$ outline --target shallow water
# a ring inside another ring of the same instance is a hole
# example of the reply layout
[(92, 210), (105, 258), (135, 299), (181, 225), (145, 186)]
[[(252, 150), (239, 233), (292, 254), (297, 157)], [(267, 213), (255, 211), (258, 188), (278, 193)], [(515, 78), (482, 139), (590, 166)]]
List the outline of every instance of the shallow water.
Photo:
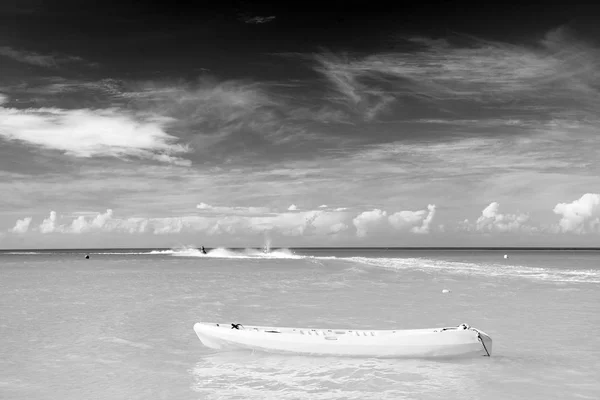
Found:
[[(600, 398), (600, 335), (600, 252), (512, 251), (508, 260), (499, 251), (455, 251), (309, 250), (272, 250), (267, 256), (260, 251), (219, 249), (203, 256), (193, 249), (168, 251), (95, 251), (87, 261), (80, 252), (0, 253), (0, 336), (4, 339), (0, 351), (0, 399), (262, 399), (266, 398), (429, 399), (462, 397), (488, 399), (525, 398), (529, 399)], [(494, 340), (493, 357), (462, 360), (389, 360), (275, 355), (243, 351), (220, 352), (204, 348), (191, 329), (196, 321), (217, 321), (282, 326), (389, 329), (452, 326), (465, 322), (488, 333)]]

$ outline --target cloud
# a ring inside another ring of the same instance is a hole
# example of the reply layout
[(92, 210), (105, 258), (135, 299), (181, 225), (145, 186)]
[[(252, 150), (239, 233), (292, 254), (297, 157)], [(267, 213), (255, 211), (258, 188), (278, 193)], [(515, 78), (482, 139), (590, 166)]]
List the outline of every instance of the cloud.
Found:
[(276, 16), (252, 16), (252, 17), (245, 15), (241, 15), (239, 19), (243, 22), (249, 24), (261, 24), (270, 22), (276, 18)]
[(111, 209), (108, 209), (105, 213), (99, 214), (94, 218), (90, 220), (85, 218), (84, 216), (80, 216), (71, 223), (69, 231), (73, 233), (83, 233), (89, 231), (96, 230), (100, 230), (112, 219), (113, 213)]
[[(329, 97), (331, 101), (345, 105), (347, 108), (362, 116), (367, 121), (375, 119), (377, 115), (385, 110), (394, 98), (386, 92), (383, 88), (379, 88), (362, 83), (360, 79), (362, 72), (358, 72), (363, 68), (356, 69), (355, 62), (330, 53), (314, 56), (319, 65), (315, 69), (326, 77), (331, 83), (337, 95)], [(339, 114), (339, 119), (344, 114)]]
[(443, 40), (432, 40), (425, 38), (404, 38), (398, 42), (403, 46), (403, 51), (380, 53), (362, 57), (342, 56), (330, 53), (316, 54), (316, 70), (326, 77), (334, 90), (333, 101), (343, 104), (371, 120), (397, 102), (404, 106), (407, 100), (417, 101), (421, 104), (437, 106), (432, 111), (450, 115), (467, 112), (464, 104), (496, 106), (522, 113), (528, 110), (536, 114), (567, 108), (575, 112), (596, 110), (599, 102), (597, 87), (598, 81), (597, 71), (600, 66), (600, 51), (589, 44), (577, 38), (566, 27), (551, 31), (541, 40), (536, 43), (523, 45), (484, 40), (463, 35)]
[(195, 207), (199, 210), (212, 214), (225, 214), (229, 215), (248, 214), (248, 215), (255, 214), (263, 214), (270, 213), (270, 209), (265, 207), (238, 207), (218, 206), (214, 206), (204, 203), (200, 203)]
[(379, 226), (383, 220), (384, 221), (388, 213), (379, 209), (372, 209), (374, 210), (364, 212), (355, 217), (352, 222), (356, 229), (356, 235), (359, 237), (365, 237), (371, 231)]
[(570, 203), (558, 203), (553, 210), (554, 213), (561, 216), (559, 223), (559, 228), (561, 232), (581, 234), (592, 232), (600, 232), (600, 194), (587, 193)]
[(25, 218), (17, 221), (15, 225), (10, 231), (14, 233), (22, 234), (27, 233), (28, 230), (32, 219), (31, 217), (27, 217)]
[(84, 61), (81, 58), (72, 56), (46, 55), (30, 51), (23, 50), (19, 50), (6, 46), (0, 46), (0, 55), (14, 60), (19, 62), (42, 67), (56, 68), (61, 64), (75, 62), (80, 63)]
[(115, 109), (93, 110), (89, 109), (69, 110), (54, 108), (21, 109), (0, 107), (0, 136), (9, 141), (18, 141), (49, 149), (61, 151), (71, 156), (87, 158), (96, 156), (133, 157), (186, 166), (191, 162), (176, 155), (189, 151), (188, 147), (177, 143), (177, 138), (166, 133), (163, 128), (170, 120), (161, 117), (144, 115), (135, 115)]
[(108, 210), (104, 213), (71, 213), (72, 219), (67, 214), (59, 220), (57, 213), (53, 212), (50, 221), (45, 221), (40, 232), (72, 234), (76, 233), (105, 232), (168, 234), (199, 232), (209, 235), (253, 236), (257, 233), (270, 233), (286, 236), (327, 236), (340, 234), (348, 230), (348, 225), (351, 219), (350, 213), (344, 210), (320, 209), (303, 211), (295, 210), (280, 212), (275, 212), (266, 207), (217, 206), (199, 202), (196, 208), (198, 215), (189, 215), (158, 218), (147, 217), (125, 218), (116, 218), (112, 210)]
[[(220, 82), (208, 77), (204, 77), (195, 82), (124, 82), (118, 94), (114, 96), (115, 101), (123, 103), (132, 108), (149, 111), (170, 118), (174, 121), (169, 125), (171, 130), (180, 136), (187, 135), (191, 137), (198, 151), (207, 150), (207, 154), (214, 154), (214, 149), (220, 145), (224, 147), (229, 155), (236, 149), (242, 150), (247, 154), (253, 151), (264, 151), (266, 143), (277, 145), (313, 141), (332, 141), (336, 138), (321, 135), (316, 127), (306, 128), (307, 121), (325, 125), (336, 120), (336, 114), (328, 110), (310, 110), (301, 105), (302, 101), (293, 96), (285, 96), (272, 90), (269, 84), (237, 80)], [(304, 109), (301, 117), (297, 114)]]
[(50, 234), (54, 233), (69, 234), (80, 234), (97, 231), (103, 231), (108, 232), (115, 231), (122, 231), (122, 225), (124, 225), (125, 221), (113, 219), (113, 215), (112, 210), (108, 209), (105, 213), (97, 213), (90, 217), (80, 215), (69, 223), (60, 223), (60, 217), (55, 211), (51, 211), (49, 217), (43, 220), (41, 224), (35, 229), (42, 234)]
[(64, 227), (57, 225), (57, 215), (55, 211), (51, 211), (48, 218), (43, 220), (43, 222), (39, 225), (38, 230), (43, 234), (47, 233), (62, 232), (64, 231)]
[(390, 215), (388, 219), (390, 224), (395, 228), (399, 230), (409, 230), (414, 233), (423, 234), (429, 233), (430, 229), (430, 225), (435, 215), (436, 209), (436, 205), (428, 205), (428, 210), (410, 211), (401, 211)]
[(254, 131), (267, 135), (278, 129), (279, 117), (278, 112), (285, 107), (282, 103), (273, 99), (264, 86), (257, 83), (234, 81), (217, 82), (212, 79), (204, 78), (195, 83), (143, 82), (133, 82), (123, 83), (124, 87), (119, 97), (128, 100), (130, 106), (152, 111), (173, 118), (178, 122), (174, 125), (174, 129), (183, 129), (192, 133), (213, 136), (213, 140), (222, 140), (230, 135), (242, 131)]
[[(188, 137), (200, 152), (231, 137), (239, 147), (239, 135), (243, 135), (246, 151), (255, 141), (257, 147), (263, 144), (259, 138), (276, 141), (286, 137), (298, 139), (299, 124), (284, 125), (288, 111), (293, 110), (284, 99), (276, 98), (268, 89), (268, 85), (245, 81), (232, 80), (220, 82), (209, 77), (203, 77), (195, 81), (142, 81), (107, 79), (96, 81), (74, 80), (59, 78), (41, 78), (26, 85), (16, 85), (10, 88), (11, 95), (32, 105), (32, 109), (19, 111), (33, 113), (38, 110), (42, 113), (82, 114), (86, 113), (99, 117), (126, 117), (140, 123), (150, 123), (176, 137)], [(65, 104), (63, 108), (74, 109), (67, 111), (55, 106)], [(105, 107), (98, 110), (99, 103)], [(39, 103), (46, 106), (40, 109)]]
[[(141, 217), (119, 218), (114, 215), (113, 210), (109, 209), (102, 213), (78, 215), (74, 217), (64, 216), (60, 217), (55, 211), (51, 211), (49, 217), (44, 219), (34, 230), (42, 234), (85, 234), (97, 232), (108, 232), (134, 234), (140, 234), (149, 233), (157, 235), (168, 235), (172, 234), (201, 232), (210, 235), (252, 236), (258, 233), (265, 233), (278, 234), (284, 236), (324, 236), (337, 235), (348, 229), (347, 221), (349, 217), (347, 213), (341, 212), (318, 210), (313, 210), (302, 212), (292, 212), (274, 213), (263, 215), (248, 213), (251, 207), (227, 208), (228, 214), (212, 213), (208, 215), (190, 215), (174, 217), (147, 218)], [(25, 233), (31, 221), (30, 217), (23, 220), (19, 220), (13, 229), (12, 233)], [(214, 207), (202, 203), (201, 209), (214, 211)], [(242, 210), (247, 212), (242, 215)]]
[[(75, 124), (72, 130), (81, 131), (83, 121), (91, 121), (96, 126), (104, 126), (109, 133), (117, 130), (108, 123), (121, 124), (126, 131), (133, 124), (144, 133), (133, 137), (142, 138), (153, 135), (150, 130), (159, 131), (168, 136), (160, 140), (171, 151), (161, 150), (159, 161), (184, 164), (190, 163), (177, 152), (183, 147), (205, 162), (229, 162), (243, 153), (244, 158), (268, 152), (271, 146), (278, 146), (276, 154), (280, 154), (282, 146), (295, 146), (302, 144), (321, 148), (328, 145), (339, 145), (343, 139), (340, 134), (332, 134), (328, 127), (339, 122), (346, 122), (343, 113), (328, 106), (305, 107), (307, 103), (314, 104), (314, 99), (308, 99), (301, 90), (291, 94), (266, 83), (238, 80), (219, 81), (206, 75), (194, 81), (173, 81), (169, 80), (145, 81), (106, 79), (91, 81), (60, 78), (39, 78), (24, 84), (17, 84), (3, 89), (22, 107), (27, 106), (31, 108), (10, 108), (0, 109), (3, 114), (13, 113), (21, 118), (34, 116), (49, 125), (52, 120), (63, 125)], [(114, 150), (113, 143), (108, 143), (107, 150)], [(185, 140), (186, 144), (180, 147), (178, 140)], [(49, 140), (49, 135), (38, 135), (45, 137), (44, 144)]]
[(510, 232), (534, 232), (536, 229), (528, 225), (529, 217), (527, 214), (503, 214), (499, 212), (499, 203), (495, 202), (491, 202), (482, 212), (481, 215), (474, 224), (473, 224), (466, 220), (462, 223), (462, 227), (469, 231), (474, 231), (490, 233), (495, 232), (499, 232), (503, 233)]
[(290, 120), (309, 121), (314, 121), (326, 124), (337, 123), (348, 124), (352, 123), (351, 115), (342, 110), (334, 108), (328, 105), (326, 105), (319, 108), (297, 107), (292, 107), (287, 114)]
[(242, 216), (222, 218), (217, 221), (212, 232), (214, 234), (234, 234), (264, 233), (266, 232), (279, 234), (285, 236), (324, 236), (338, 234), (348, 228), (344, 221), (349, 217), (344, 213), (316, 210), (301, 212), (287, 212), (263, 216), (241, 217)]

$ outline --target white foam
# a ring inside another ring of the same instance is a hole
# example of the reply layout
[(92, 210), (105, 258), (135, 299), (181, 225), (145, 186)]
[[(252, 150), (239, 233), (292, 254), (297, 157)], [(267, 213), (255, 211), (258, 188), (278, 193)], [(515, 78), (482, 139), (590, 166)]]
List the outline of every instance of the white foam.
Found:
[(512, 265), (488, 263), (476, 264), (477, 263), (460, 262), (421, 258), (380, 258), (358, 257), (338, 258), (338, 260), (346, 260), (374, 267), (399, 270), (410, 269), (420, 270), (426, 272), (437, 271), (465, 275), (479, 275), (499, 277), (527, 278), (531, 279), (555, 282), (600, 283), (600, 270), (580, 270), (552, 268), (529, 267), (520, 265)]
[(219, 248), (213, 249), (204, 254), (199, 249), (192, 249), (176, 250), (171, 253), (173, 256), (186, 257), (197, 257), (243, 259), (300, 259), (305, 257), (294, 254), (290, 249), (280, 249), (268, 251), (250, 248), (236, 250), (225, 248)]

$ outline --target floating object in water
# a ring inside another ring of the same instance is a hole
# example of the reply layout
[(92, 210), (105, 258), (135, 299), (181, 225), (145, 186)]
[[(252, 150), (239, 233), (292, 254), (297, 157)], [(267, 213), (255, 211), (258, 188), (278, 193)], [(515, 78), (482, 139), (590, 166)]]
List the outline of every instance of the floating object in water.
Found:
[(442, 293), (449, 293), (452, 292), (448, 289), (444, 289), (443, 288)]
[(508, 259), (509, 258), (507, 254), (505, 254), (504, 257), (504, 259)]
[(85, 255), (85, 259), (89, 259), (90, 258), (89, 255)]
[(492, 340), (486, 333), (465, 324), (454, 327), (448, 327), (424, 329), (390, 330), (369, 330), (323, 329), (281, 327), (249, 326), (238, 324), (201, 322), (194, 325), (194, 331), (204, 346), (214, 349), (247, 349), (277, 353), (287, 353), (311, 355), (369, 357), (390, 358), (420, 358), (470, 356), (490, 356), (492, 352)]

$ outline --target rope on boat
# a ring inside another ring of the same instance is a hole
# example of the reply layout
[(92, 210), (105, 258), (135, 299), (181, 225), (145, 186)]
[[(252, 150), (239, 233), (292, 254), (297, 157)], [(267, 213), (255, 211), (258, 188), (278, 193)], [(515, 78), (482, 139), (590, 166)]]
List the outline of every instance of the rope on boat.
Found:
[(477, 332), (478, 338), (481, 343), (482, 343), (484, 350), (485, 350), (488, 357), (490, 356), (489, 351), (488, 351), (486, 346), (479, 332)]

